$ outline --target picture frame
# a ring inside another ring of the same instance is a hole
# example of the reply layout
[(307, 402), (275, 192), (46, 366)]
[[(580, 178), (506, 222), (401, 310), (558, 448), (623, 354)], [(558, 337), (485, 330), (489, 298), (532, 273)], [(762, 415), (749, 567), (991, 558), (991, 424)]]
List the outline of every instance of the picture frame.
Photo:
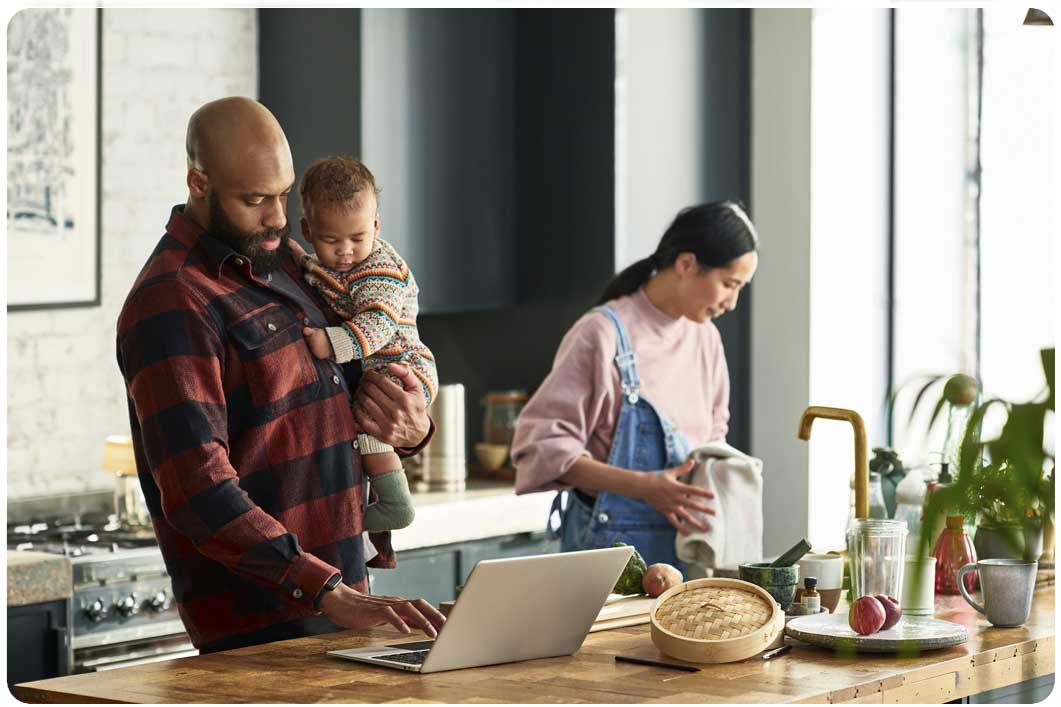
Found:
[(100, 306), (101, 299), (101, 233), (100, 229), (102, 9), (27, 8), (14, 15), (8, 27), (8, 73), (7, 312)]

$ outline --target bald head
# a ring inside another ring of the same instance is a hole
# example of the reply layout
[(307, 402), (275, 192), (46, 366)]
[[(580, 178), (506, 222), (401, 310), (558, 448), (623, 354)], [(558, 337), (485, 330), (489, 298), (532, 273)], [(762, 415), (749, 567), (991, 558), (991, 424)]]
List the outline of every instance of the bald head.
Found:
[(280, 234), (286, 227), (287, 199), (294, 182), (294, 172), (290, 147), (276, 118), (259, 102), (243, 97), (229, 97), (207, 103), (194, 112), (189, 120), (186, 138), (188, 169), (186, 179), (189, 192), (184, 214), (209, 231), (215, 224), (215, 215), (220, 215), (232, 235), (229, 241), (254, 243), (266, 234)]
[(245, 164), (248, 153), (265, 150), (290, 152), (284, 133), (277, 120), (267, 108), (257, 101), (243, 97), (227, 97), (207, 103), (194, 112), (187, 125), (186, 146), (188, 169), (197, 169), (208, 174), (230, 175), (241, 163)]

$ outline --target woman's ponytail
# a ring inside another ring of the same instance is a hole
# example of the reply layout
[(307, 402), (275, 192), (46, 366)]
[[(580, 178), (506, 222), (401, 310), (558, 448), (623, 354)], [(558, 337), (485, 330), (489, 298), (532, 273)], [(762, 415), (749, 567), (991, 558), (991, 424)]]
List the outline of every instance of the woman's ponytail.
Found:
[(616, 298), (636, 292), (642, 285), (650, 279), (656, 268), (654, 256), (650, 256), (632, 264), (613, 277), (607, 284), (603, 293), (597, 303), (598, 306)]
[(721, 267), (748, 252), (757, 250), (758, 236), (742, 204), (736, 201), (727, 200), (708, 203), (682, 209), (663, 235), (655, 253), (632, 264), (610, 280), (597, 304), (599, 305), (616, 298), (634, 293), (652, 277), (655, 271), (670, 268), (681, 253), (692, 252), (701, 268)]

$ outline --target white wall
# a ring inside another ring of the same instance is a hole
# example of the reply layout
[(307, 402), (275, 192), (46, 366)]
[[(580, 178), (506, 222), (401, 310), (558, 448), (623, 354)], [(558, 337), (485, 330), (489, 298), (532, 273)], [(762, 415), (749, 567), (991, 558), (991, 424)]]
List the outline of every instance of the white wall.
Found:
[(752, 140), (751, 207), (760, 237), (760, 256), (751, 303), (752, 338), (751, 453), (764, 460), (764, 553), (779, 554), (806, 535), (808, 527), (808, 446), (796, 438), (800, 414), (808, 404), (810, 385), (811, 144), (811, 9), (757, 10), (752, 10)]
[(851, 425), (825, 420), (815, 422), (810, 443), (796, 439), (800, 415), (809, 404), (855, 409), (866, 421), (869, 447), (883, 443), (882, 405), (886, 386), (888, 155), (888, 80), (887, 10), (756, 10), (752, 22), (752, 210), (761, 238), (760, 264), (752, 300), (752, 453), (764, 460), (764, 551), (775, 555), (805, 536), (817, 550), (842, 549), (854, 455)]
[(114, 486), (98, 469), (106, 434), (127, 434), (129, 429), (124, 388), (114, 355), (116, 318), (129, 287), (163, 231), (171, 206), (185, 200), (184, 134), (188, 117), (202, 103), (227, 95), (257, 96), (257, 26), (255, 9), (107, 9), (103, 11), (102, 122), (102, 305), (94, 308), (12, 313), (8, 316), (8, 422), (7, 493), (10, 498), (67, 493)]
[[(888, 89), (890, 79), (888, 10), (815, 8), (812, 23), (811, 319), (810, 346), (810, 404), (855, 409), (865, 420), (869, 447), (885, 445), (886, 429), (883, 403), (886, 390), (888, 305), (887, 290), (889, 102)], [(809, 451), (808, 540), (821, 550), (843, 549), (854, 460), (853, 431), (847, 422), (815, 421)]]
[(706, 143), (703, 94), (705, 86), (703, 10), (621, 9), (616, 11), (616, 221), (615, 266), (617, 272), (654, 251), (664, 231), (681, 208), (704, 200), (704, 168), (697, 156), (703, 155)]

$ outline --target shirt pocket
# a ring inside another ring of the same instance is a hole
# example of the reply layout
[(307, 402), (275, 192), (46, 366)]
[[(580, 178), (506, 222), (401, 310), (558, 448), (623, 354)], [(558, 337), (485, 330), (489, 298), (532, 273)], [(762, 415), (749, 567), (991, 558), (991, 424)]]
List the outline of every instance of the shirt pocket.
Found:
[(228, 325), (227, 330), (233, 342), (243, 370), (243, 378), (249, 390), (251, 401), (256, 406), (269, 405), (295, 396), (313, 398), (319, 388), (320, 378), (311, 353), (303, 341), (301, 322), (289, 311), (279, 304), (269, 304)]

